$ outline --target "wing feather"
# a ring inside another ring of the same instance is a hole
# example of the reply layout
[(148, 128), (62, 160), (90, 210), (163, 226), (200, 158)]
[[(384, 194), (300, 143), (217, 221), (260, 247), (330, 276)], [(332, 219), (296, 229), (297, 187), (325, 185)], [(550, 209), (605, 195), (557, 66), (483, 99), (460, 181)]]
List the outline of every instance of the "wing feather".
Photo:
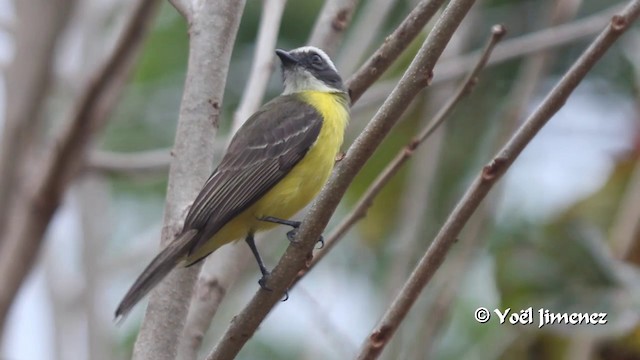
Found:
[(247, 121), (232, 140), (220, 164), (207, 181), (194, 202), (185, 221), (183, 232), (195, 229), (199, 232), (189, 253), (192, 253), (210, 238), (235, 216), (251, 206), (282, 179), (303, 157), (316, 140), (322, 126), (322, 117), (313, 107), (301, 101), (294, 94), (280, 97), (264, 106)]

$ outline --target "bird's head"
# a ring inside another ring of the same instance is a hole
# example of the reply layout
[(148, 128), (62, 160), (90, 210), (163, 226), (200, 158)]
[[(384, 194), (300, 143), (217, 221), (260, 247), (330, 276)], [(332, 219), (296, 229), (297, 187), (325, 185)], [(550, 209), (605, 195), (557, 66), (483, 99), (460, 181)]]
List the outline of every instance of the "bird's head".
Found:
[(288, 51), (277, 49), (276, 52), (282, 63), (283, 78), (284, 86), (284, 94), (289, 94), (304, 91), (339, 92), (346, 92), (341, 78), (335, 66), (329, 57), (325, 52), (318, 48), (310, 46), (305, 46)]

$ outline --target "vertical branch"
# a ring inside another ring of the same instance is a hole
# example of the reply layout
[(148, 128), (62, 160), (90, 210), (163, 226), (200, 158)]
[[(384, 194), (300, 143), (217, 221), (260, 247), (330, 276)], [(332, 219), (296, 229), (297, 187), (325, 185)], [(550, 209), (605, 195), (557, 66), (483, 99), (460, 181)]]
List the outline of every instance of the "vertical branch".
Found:
[[(166, 246), (180, 232), (184, 214), (189, 203), (193, 200), (212, 169), (214, 136), (217, 128), (230, 59), (245, 1), (236, 0), (224, 2), (192, 1), (190, 15), (187, 19), (190, 26), (189, 57), (184, 91), (181, 104), (173, 153), (174, 157), (170, 168), (161, 245)], [(175, 359), (177, 352), (179, 338), (182, 333), (192, 292), (200, 266), (176, 269), (152, 291), (149, 303), (133, 352), (133, 359)]]
[(0, 281), (3, 285), (0, 289), (0, 327), (4, 324), (8, 311), (19, 288), (32, 266), (41, 247), (43, 235), (67, 187), (80, 168), (87, 145), (96, 133), (104, 124), (110, 111), (114, 106), (130, 72), (159, 2), (155, 0), (139, 0), (114, 50), (86, 87), (80, 94), (71, 119), (66, 125), (50, 154), (36, 170), (43, 170), (37, 174), (30, 174), (26, 179), (33, 182), (24, 185), (16, 191), (19, 201), (15, 201), (3, 235), (6, 241), (0, 243)]
[[(184, 330), (179, 342), (178, 351), (178, 359), (196, 359), (204, 336), (210, 325), (213, 318), (229, 287), (234, 283), (250, 256), (248, 250), (243, 243), (233, 243), (219, 249), (208, 257), (205, 261), (194, 291)], [(274, 51), (286, 0), (265, 0), (263, 7), (254, 56), (249, 78), (239, 106), (234, 115), (232, 127), (232, 133), (236, 132), (249, 116), (259, 108), (263, 98), (273, 66)]]
[(640, 14), (640, 0), (633, 0), (620, 15), (615, 15), (608, 26), (571, 67), (538, 107), (499, 152), (493, 160), (483, 168), (456, 206), (398, 295), (381, 320), (363, 345), (358, 359), (374, 359), (378, 357), (403, 320), (423, 289), (443, 262), (446, 255), (466, 223), (493, 186), (514, 162), (517, 157), (538, 132), (565, 103), (572, 92), (602, 56)]
[(352, 103), (356, 102), (368, 87), (376, 81), (391, 65), (396, 60), (397, 56), (390, 56), (393, 54), (398, 54), (403, 52), (416, 37), (445, 1), (446, 0), (422, 0), (409, 14), (403, 21), (385, 40), (381, 47), (359, 68), (346, 85), (349, 90)]
[[(40, 111), (50, 82), (54, 51), (59, 35), (64, 28), (75, 5), (75, 0), (24, 0), (15, 2), (17, 19), (14, 33), (15, 51), (13, 60), (5, 72), (7, 93), (5, 121), (2, 133), (0, 157), (0, 214), (0, 229), (4, 227), (15, 193), (14, 189), (21, 174), (21, 166), (33, 137), (33, 133), (39, 128)], [(0, 244), (5, 240), (0, 235)]]

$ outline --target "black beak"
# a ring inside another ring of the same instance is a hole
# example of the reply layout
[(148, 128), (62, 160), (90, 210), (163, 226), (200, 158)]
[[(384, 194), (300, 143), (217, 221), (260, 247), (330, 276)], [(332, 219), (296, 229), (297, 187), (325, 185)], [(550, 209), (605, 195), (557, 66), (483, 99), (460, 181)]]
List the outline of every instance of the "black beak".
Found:
[(288, 52), (284, 50), (278, 49), (275, 50), (275, 51), (277, 55), (280, 59), (284, 67), (285, 66), (286, 67), (294, 65), (298, 63), (298, 59), (293, 56)]

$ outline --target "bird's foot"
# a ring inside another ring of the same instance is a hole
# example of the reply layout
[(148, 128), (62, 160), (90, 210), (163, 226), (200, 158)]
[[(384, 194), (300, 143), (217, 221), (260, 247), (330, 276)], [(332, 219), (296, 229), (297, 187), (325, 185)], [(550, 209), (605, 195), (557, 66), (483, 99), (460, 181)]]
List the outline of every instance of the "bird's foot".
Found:
[[(274, 290), (270, 288), (267, 285), (268, 280), (270, 276), (270, 272), (265, 272), (262, 276), (258, 283), (263, 290), (271, 292)], [(289, 298), (288, 291), (284, 292), (284, 297), (281, 301), (283, 302), (288, 300)]]

